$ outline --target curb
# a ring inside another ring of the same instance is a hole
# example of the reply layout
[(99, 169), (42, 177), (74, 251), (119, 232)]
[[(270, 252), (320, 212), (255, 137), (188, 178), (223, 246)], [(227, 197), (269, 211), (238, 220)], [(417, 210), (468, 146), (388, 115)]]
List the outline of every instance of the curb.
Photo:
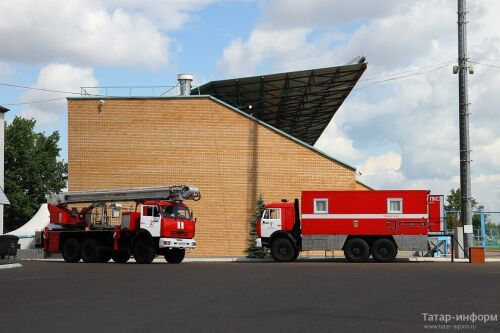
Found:
[[(414, 262), (451, 262), (451, 258), (445, 258), (447, 257), (442, 258), (424, 257), (411, 257), (407, 260)], [(487, 258), (486, 257), (485, 262), (500, 262), (500, 258)], [(462, 259), (456, 258), (455, 257), (454, 262), (465, 263), (469, 263), (469, 259)]]
[(7, 269), (11, 268), (22, 267), (22, 265), (18, 263), (14, 263), (12, 264), (8, 264), (0, 265), (0, 269)]
[[(221, 263), (225, 262), (238, 263), (260, 263), (275, 262), (270, 258), (260, 259), (241, 257), (198, 257), (200, 258), (192, 257), (183, 259), (183, 263)], [(400, 258), (396, 258), (395, 262), (426, 262), (447, 263), (451, 263), (451, 258), (441, 257), (438, 258), (434, 257), (402, 257)], [(345, 258), (334, 258), (328, 257), (326, 258), (321, 256), (319, 257), (308, 257), (298, 258), (296, 262), (326, 262), (345, 261)], [(64, 262), (64, 259), (55, 258), (47, 258), (43, 259), (25, 259), (23, 260), (30, 261)], [(485, 258), (486, 263), (500, 262), (500, 258)], [(455, 258), (454, 263), (468, 263), (469, 259), (461, 259)], [(152, 263), (166, 263), (166, 261), (162, 258), (155, 258)], [(135, 262), (132, 257), (129, 262)]]

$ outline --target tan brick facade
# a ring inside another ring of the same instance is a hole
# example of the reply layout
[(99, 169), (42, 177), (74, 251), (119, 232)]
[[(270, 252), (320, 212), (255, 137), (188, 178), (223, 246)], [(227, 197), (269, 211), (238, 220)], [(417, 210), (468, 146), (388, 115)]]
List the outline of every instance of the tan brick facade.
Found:
[(68, 137), (69, 191), (168, 185), (173, 184), (193, 184), (200, 188), (202, 195), (201, 202), (187, 202), (198, 218), (196, 237), (199, 247), (190, 255), (197, 256), (231, 256), (242, 255), (246, 245), (250, 218), (255, 210), (255, 201), (258, 194), (262, 193), (266, 202), (299, 197), (302, 190), (325, 189), (367, 189), (355, 181), (355, 170), (323, 155), (270, 128), (263, 125), (208, 97), (178, 98), (107, 99), (102, 107), (97, 99), (69, 99), (68, 104)]
[(356, 180), (355, 190), (373, 190), (373, 188), (369, 187), (369, 186), (361, 182), (357, 181)]

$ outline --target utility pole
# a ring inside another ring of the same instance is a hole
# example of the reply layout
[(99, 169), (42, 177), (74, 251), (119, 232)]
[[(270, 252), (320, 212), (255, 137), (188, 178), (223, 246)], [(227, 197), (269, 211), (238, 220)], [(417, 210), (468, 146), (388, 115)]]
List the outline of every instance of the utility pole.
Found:
[[(467, 55), (466, 10), (466, 0), (458, 0), (458, 63), (459, 85), (459, 125), (460, 157), (460, 177), (461, 199), (461, 221), (465, 231), (472, 229), (471, 188), (470, 149), (469, 126), (469, 114), (468, 91), (468, 86), (467, 77), (469, 68)], [(467, 257), (469, 252), (469, 247), (473, 246), (473, 233), (466, 233), (465, 237), (464, 248)]]

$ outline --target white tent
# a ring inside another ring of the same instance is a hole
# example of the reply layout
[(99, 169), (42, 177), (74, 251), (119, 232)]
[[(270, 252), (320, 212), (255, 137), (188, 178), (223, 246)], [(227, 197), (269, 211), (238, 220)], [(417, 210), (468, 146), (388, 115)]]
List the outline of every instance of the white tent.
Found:
[(19, 237), (19, 243), (21, 249), (33, 249), (34, 245), (35, 231), (40, 231), (44, 229), (49, 223), (49, 212), (46, 204), (42, 204), (37, 212), (29, 221), (19, 228), (6, 234), (10, 235), (14, 235)]

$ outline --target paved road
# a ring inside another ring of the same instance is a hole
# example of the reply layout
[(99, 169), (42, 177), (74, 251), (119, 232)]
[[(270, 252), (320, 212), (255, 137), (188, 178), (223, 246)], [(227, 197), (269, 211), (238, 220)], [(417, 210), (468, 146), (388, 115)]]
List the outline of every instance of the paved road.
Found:
[[(146, 265), (126, 264), (71, 264), (60, 262), (22, 262), (22, 268), (0, 270), (0, 332), (302, 332), (379, 332), (432, 331), (424, 328), (423, 313), (444, 314), (500, 314), (500, 264), (490, 263), (483, 265), (440, 263), (404, 263), (380, 264), (376, 263), (352, 264), (340, 262), (252, 263), (184, 263), (179, 265), (157, 264)], [(476, 322), (475, 332), (500, 330), (500, 321), (485, 324)], [(445, 331), (457, 331), (451, 328)]]

